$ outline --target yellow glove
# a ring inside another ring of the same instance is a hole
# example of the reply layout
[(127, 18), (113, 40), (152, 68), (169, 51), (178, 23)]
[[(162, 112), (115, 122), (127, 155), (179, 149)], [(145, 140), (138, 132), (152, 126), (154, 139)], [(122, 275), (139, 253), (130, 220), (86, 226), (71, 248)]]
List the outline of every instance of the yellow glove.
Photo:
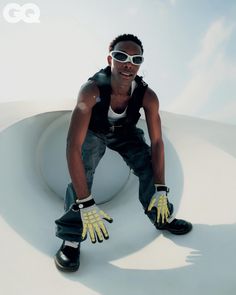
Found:
[(112, 224), (113, 220), (108, 214), (107, 214), (96, 206), (95, 202), (91, 195), (87, 198), (82, 200), (77, 200), (77, 203), (80, 210), (82, 222), (83, 222), (83, 226), (82, 239), (86, 239), (85, 238), (88, 232), (92, 243), (96, 243), (96, 241), (101, 242), (105, 239), (109, 238), (108, 232), (104, 224), (103, 220), (105, 220)]
[(170, 216), (168, 205), (167, 193), (169, 190), (166, 186), (162, 185), (156, 185), (155, 183), (156, 191), (149, 204), (147, 211), (151, 211), (154, 206), (157, 210), (157, 223), (162, 222), (160, 223), (164, 223), (168, 221), (168, 217)]

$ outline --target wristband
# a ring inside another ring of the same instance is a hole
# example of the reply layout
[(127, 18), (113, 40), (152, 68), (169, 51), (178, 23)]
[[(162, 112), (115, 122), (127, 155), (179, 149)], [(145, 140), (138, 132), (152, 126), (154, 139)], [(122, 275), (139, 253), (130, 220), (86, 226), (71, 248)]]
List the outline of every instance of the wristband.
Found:
[(156, 189), (158, 192), (161, 191), (165, 191), (167, 194), (169, 192), (169, 188), (165, 185), (155, 184)]
[(92, 195), (90, 195), (90, 196), (84, 199), (80, 199), (82, 200), (78, 199), (76, 200), (76, 204), (77, 204), (79, 209), (82, 209), (90, 207), (95, 204), (95, 202), (93, 198), (92, 199)]

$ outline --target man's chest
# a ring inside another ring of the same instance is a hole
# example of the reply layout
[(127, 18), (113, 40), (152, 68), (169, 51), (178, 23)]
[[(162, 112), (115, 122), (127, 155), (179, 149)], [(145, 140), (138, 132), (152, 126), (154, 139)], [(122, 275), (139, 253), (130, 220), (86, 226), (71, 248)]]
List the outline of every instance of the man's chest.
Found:
[(115, 95), (111, 95), (110, 105), (113, 111), (117, 113), (121, 113), (125, 110), (128, 105), (129, 101), (131, 97), (127, 95), (128, 96)]

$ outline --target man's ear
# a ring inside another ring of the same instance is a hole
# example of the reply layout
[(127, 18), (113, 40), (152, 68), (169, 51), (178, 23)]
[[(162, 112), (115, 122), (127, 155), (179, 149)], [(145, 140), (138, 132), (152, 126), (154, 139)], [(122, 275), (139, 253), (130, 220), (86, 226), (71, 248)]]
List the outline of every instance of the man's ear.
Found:
[(112, 58), (110, 55), (108, 56), (107, 57), (107, 61), (109, 65), (110, 66), (111, 66)]

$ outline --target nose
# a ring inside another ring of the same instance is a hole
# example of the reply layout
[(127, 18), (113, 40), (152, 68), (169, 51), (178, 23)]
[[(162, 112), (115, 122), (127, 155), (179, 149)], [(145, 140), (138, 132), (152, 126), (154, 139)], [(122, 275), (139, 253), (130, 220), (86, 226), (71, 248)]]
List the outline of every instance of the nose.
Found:
[(129, 68), (129, 69), (133, 67), (133, 64), (129, 61), (127, 62), (125, 62), (124, 65), (125, 68)]

